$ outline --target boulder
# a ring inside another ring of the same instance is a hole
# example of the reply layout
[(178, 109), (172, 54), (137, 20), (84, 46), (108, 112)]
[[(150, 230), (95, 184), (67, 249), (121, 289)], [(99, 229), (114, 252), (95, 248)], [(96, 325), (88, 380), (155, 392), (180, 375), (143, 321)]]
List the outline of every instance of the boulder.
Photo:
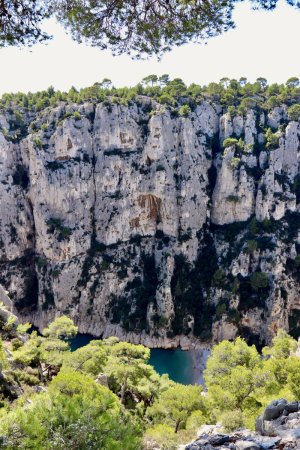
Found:
[(204, 426), (200, 429), (207, 432), (205, 434), (199, 435), (197, 440), (184, 448), (187, 450), (261, 450), (300, 450), (300, 414), (298, 402), (289, 402), (284, 399), (278, 399), (271, 402), (265, 409), (262, 415), (257, 418), (255, 426), (256, 432), (244, 429), (240, 429), (229, 435), (220, 433), (220, 429), (212, 427), (206, 428)]
[(260, 444), (253, 441), (245, 440), (240, 440), (235, 442), (236, 450), (261, 450), (262, 448)]
[(263, 416), (263, 420), (273, 420), (279, 417), (283, 412), (288, 402), (284, 399), (279, 399), (281, 400), (271, 402), (267, 407), (264, 412)]
[(104, 373), (99, 373), (96, 379), (96, 382), (99, 384), (108, 388), (108, 382), (107, 375), (103, 374)]

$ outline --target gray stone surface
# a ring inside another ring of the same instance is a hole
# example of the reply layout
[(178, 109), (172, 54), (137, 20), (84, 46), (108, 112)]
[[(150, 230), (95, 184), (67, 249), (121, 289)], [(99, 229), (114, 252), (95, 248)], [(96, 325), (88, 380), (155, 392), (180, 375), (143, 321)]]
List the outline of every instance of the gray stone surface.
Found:
[[(214, 231), (226, 225), (247, 220), (255, 215), (258, 220), (283, 220), (287, 212), (299, 212), (294, 186), (299, 172), (299, 123), (289, 121), (281, 132), (278, 147), (271, 151), (261, 149), (259, 156), (254, 150), (255, 145), (263, 145), (264, 137), (258, 123), (278, 128), (282, 120), (287, 120), (285, 107), (276, 108), (267, 115), (256, 117), (254, 111), (233, 118), (220, 114), (220, 106), (203, 102), (187, 118), (173, 117), (166, 108), (142, 96), (139, 101), (128, 106), (99, 104), (65, 105), (44, 110), (35, 117), (27, 117), (28, 122), (34, 121), (36, 130), (16, 143), (9, 142), (1, 130), (10, 126), (9, 112), (0, 117), (0, 196), (1, 208), (0, 237), (1, 283), (8, 292), (22, 319), (43, 327), (58, 314), (68, 314), (74, 319), (81, 332), (102, 336), (116, 335), (123, 339), (152, 346), (166, 347), (198, 345), (199, 340), (192, 339), (196, 315), (187, 310), (182, 320), (189, 332), (169, 338), (175, 313), (173, 277), (176, 255), (182, 254), (192, 267), (208, 237), (215, 247), (218, 264), (223, 265), (233, 246)], [(210, 341), (234, 338), (241, 327), (246, 327), (254, 334), (269, 341), (278, 328), (288, 328), (288, 318), (292, 311), (300, 309), (298, 280), (286, 270), (287, 260), (297, 257), (296, 243), (300, 244), (300, 234), (293, 241), (268, 235), (275, 246), (256, 250), (250, 256), (245, 250), (247, 238), (226, 265), (226, 276), (247, 277), (256, 271), (264, 271), (269, 278), (270, 290), (264, 306), (258, 305), (241, 312), (238, 325), (224, 313), (214, 319)], [(124, 305), (123, 319), (134, 315), (139, 308), (133, 285), (145, 282), (145, 257), (150, 259), (157, 276), (154, 293), (144, 295), (147, 300), (140, 327), (124, 329), (116, 312)], [(223, 286), (203, 288), (203, 299), (214, 308), (227, 296)], [(234, 135), (243, 137), (246, 146), (235, 165), (236, 150), (233, 146), (222, 150), (223, 139)], [(239, 308), (240, 297), (232, 294), (229, 309)], [(82, 117), (76, 121), (72, 113), (78, 110)], [(284, 222), (280, 223), (283, 230), (289, 226)]]
[[(268, 405), (263, 413), (256, 421), (256, 432), (241, 429), (231, 434), (225, 435), (221, 435), (218, 427), (210, 426), (207, 429), (205, 426), (200, 429), (205, 432), (199, 435), (197, 440), (184, 448), (187, 450), (206, 450), (212, 448), (218, 450), (230, 449), (235, 450), (287, 450), (300, 449), (300, 413), (298, 412), (299, 406), (299, 402), (289, 402), (284, 399), (279, 399), (272, 402)], [(284, 410), (287, 415), (283, 415)], [(275, 419), (270, 419), (271, 415)]]

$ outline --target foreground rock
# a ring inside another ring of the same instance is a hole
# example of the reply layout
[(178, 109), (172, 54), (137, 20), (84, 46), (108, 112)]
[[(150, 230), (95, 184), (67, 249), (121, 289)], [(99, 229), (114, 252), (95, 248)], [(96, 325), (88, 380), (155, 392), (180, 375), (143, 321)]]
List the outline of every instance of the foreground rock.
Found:
[(219, 430), (214, 427), (207, 428), (206, 433), (200, 435), (196, 441), (186, 446), (184, 450), (212, 450), (216, 449), (223, 450), (227, 449), (234, 450), (296, 450), (300, 449), (300, 402), (287, 402), (284, 398), (277, 401), (274, 401), (267, 407), (262, 415), (256, 420), (256, 432), (242, 429), (230, 434), (222, 434), (218, 432), (215, 435), (214, 432)]

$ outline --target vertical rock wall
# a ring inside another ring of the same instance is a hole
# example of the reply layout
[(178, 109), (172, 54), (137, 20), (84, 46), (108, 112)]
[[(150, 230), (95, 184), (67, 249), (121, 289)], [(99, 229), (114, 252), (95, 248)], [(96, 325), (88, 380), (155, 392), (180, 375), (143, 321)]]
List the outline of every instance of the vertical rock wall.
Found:
[[(42, 327), (57, 314), (68, 314), (77, 322), (81, 331), (101, 335), (117, 334), (130, 340), (165, 346), (171, 343), (206, 342), (234, 337), (238, 333), (246, 336), (250, 341), (263, 343), (282, 326), (297, 335), (299, 315), (300, 226), (299, 123), (288, 121), (285, 107), (277, 108), (268, 115), (251, 109), (244, 117), (223, 115), (219, 106), (204, 101), (187, 117), (173, 117), (166, 108), (144, 97), (129, 106), (106, 104), (61, 105), (27, 118), (32, 132), (17, 142), (11, 143), (0, 130), (0, 191), (1, 213), (0, 229), (1, 283), (9, 293), (20, 315)], [(269, 126), (276, 135), (276, 144), (271, 149), (266, 142), (266, 130)], [(10, 113), (0, 116), (2, 130), (10, 128)], [(229, 145), (222, 145), (226, 138), (236, 139)]]

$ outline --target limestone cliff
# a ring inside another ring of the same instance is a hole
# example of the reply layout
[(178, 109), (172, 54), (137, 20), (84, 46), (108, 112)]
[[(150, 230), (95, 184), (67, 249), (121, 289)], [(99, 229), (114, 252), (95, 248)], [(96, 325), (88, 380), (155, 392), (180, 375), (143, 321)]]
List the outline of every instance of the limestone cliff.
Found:
[[(280, 326), (296, 334), (300, 317), (300, 207), (299, 143), (300, 123), (288, 120), (286, 106), (277, 107), (269, 113), (250, 109), (243, 116), (223, 114), (220, 105), (203, 101), (186, 117), (177, 116), (147, 97), (141, 96), (127, 107), (111, 102), (61, 105), (47, 108), (37, 114), (24, 114), (25, 132), (20, 139), (11, 139), (15, 124), (13, 110), (4, 111), (0, 117), (0, 192), (1, 212), (0, 229), (1, 283), (8, 292), (19, 315), (41, 327), (58, 314), (68, 314), (76, 321), (80, 331), (100, 336), (116, 334), (136, 342), (164, 346), (187, 342), (186, 336), (204, 342), (234, 337), (238, 333), (255, 342), (268, 340)], [(273, 133), (272, 146), (265, 140), (268, 127)]]

